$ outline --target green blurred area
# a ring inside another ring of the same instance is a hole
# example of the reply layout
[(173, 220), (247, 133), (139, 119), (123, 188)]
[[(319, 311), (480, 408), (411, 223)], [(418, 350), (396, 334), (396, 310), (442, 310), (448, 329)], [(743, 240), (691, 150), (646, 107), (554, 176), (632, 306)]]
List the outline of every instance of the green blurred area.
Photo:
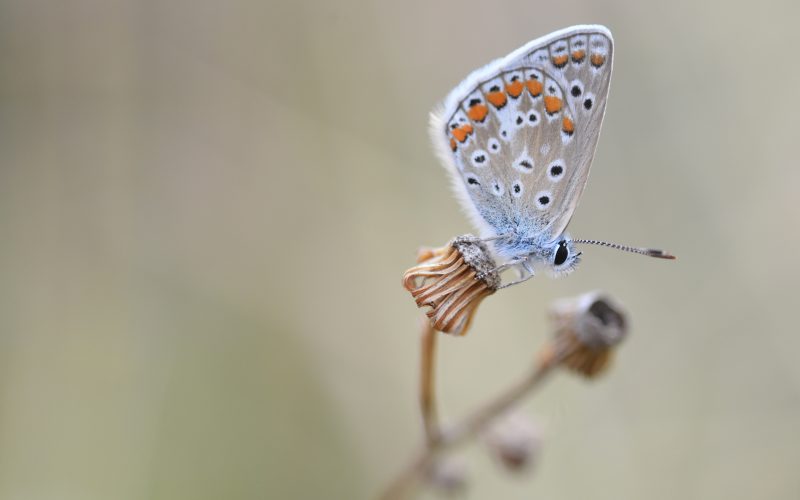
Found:
[(375, 494), (409, 457), (422, 438), (416, 405), (418, 312), (399, 281), (419, 245), (437, 245), (471, 229), (450, 194), (448, 181), (427, 144), (427, 113), (467, 72), (545, 33), (580, 22), (609, 25), (616, 41), (614, 77), (606, 119), (589, 185), (570, 228), (572, 235), (664, 247), (680, 256), (674, 264), (587, 247), (582, 267), (566, 280), (537, 279), (486, 300), (467, 338), (441, 340), (440, 390), (445, 418), (461, 415), (524, 371), (547, 334), (546, 307), (554, 299), (600, 288), (620, 299), (630, 311), (634, 330), (609, 374), (594, 385), (561, 374), (523, 408), (546, 428), (543, 456), (534, 475), (510, 479), (477, 447), (468, 448), (472, 498), (793, 499), (800, 497), (800, 344), (795, 323), (800, 248), (796, 146), (799, 124), (798, 7), (795, 2), (471, 2), (194, 2), (108, 1), (38, 2), (1, 0), (0, 10), (0, 481), (2, 499), (365, 498)]

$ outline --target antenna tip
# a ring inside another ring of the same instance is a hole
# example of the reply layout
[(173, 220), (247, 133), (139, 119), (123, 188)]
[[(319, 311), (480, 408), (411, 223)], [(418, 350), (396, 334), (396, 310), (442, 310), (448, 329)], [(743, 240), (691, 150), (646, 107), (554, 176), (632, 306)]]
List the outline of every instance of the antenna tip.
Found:
[(673, 255), (663, 250), (655, 249), (647, 249), (647, 255), (652, 257), (670, 260), (676, 260), (676, 256)]

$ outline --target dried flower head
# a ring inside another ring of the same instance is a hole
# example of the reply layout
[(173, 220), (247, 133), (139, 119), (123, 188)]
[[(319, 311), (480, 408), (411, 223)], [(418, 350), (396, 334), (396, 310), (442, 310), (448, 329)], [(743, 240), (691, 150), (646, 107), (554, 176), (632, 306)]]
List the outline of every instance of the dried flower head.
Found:
[(418, 255), (418, 265), (408, 270), (404, 276), (403, 285), (412, 295), (419, 307), (428, 307), (427, 315), (436, 330), (456, 335), (464, 335), (468, 329), (475, 311), (482, 300), (496, 291), (500, 284), (500, 278), (496, 270), (496, 266), (486, 245), (473, 235), (463, 235), (452, 240), (447, 246), (435, 249), (422, 249)]
[(519, 472), (529, 469), (534, 466), (540, 453), (542, 440), (540, 428), (528, 418), (517, 412), (515, 412), (501, 417), (493, 423), (484, 436), (485, 441), (492, 455), (507, 469), (513, 472)]
[(626, 337), (628, 330), (626, 316), (621, 307), (609, 297), (599, 292), (591, 292), (572, 299), (563, 299), (553, 304), (550, 311), (555, 331), (554, 348), (567, 353), (561, 363), (570, 369), (591, 378), (600, 374), (609, 366), (614, 348)]

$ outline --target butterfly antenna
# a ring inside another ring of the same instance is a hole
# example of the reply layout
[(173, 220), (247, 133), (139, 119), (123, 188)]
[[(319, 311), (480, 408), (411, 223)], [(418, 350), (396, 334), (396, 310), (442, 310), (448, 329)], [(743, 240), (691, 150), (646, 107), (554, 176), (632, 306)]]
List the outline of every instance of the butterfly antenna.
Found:
[(577, 244), (587, 244), (603, 246), (627, 252), (634, 253), (657, 258), (673, 260), (677, 258), (675, 256), (663, 250), (657, 249), (633, 247), (619, 244), (596, 240), (581, 239), (577, 239), (572, 241)]

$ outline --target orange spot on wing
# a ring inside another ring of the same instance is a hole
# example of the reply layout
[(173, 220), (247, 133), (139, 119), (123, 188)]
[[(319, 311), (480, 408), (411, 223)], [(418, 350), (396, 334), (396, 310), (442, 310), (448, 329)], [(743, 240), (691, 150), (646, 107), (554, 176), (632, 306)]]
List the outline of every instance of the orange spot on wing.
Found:
[(530, 93), (534, 97), (538, 97), (541, 93), (543, 88), (543, 84), (539, 81), (534, 79), (531, 79), (526, 82), (527, 87)]
[(572, 58), (573, 62), (579, 63), (583, 61), (585, 57), (585, 51), (583, 50), (574, 50), (572, 54)]
[(452, 151), (455, 152), (457, 149), (457, 144), (455, 139), (451, 138), (450, 141), (450, 146)]
[(506, 91), (511, 97), (516, 98), (521, 94), (524, 88), (523, 83), (518, 80), (504, 86)]
[(566, 64), (568, 61), (568, 56), (566, 55), (562, 55), (558, 56), (553, 56), (551, 59), (553, 64), (558, 68), (563, 68)]
[(592, 54), (590, 58), (590, 61), (593, 67), (599, 67), (603, 65), (605, 61), (605, 57), (603, 55), (599, 54)]
[(463, 143), (466, 140), (467, 136), (473, 132), (473, 128), (470, 124), (466, 124), (451, 131), (452, 136), (459, 142)]
[(474, 121), (481, 122), (483, 121), (488, 113), (488, 107), (483, 104), (476, 104), (469, 109), (468, 114), (469, 118)]
[(491, 92), (486, 95), (486, 99), (494, 106), (499, 109), (503, 107), (507, 103), (507, 98), (505, 93), (501, 91), (497, 91), (495, 92)]
[(572, 135), (574, 131), (574, 124), (570, 118), (566, 116), (564, 116), (562, 122), (562, 131), (568, 135)]
[(556, 113), (561, 110), (562, 106), (562, 100), (555, 96), (551, 96), (549, 95), (544, 97), (544, 103), (545, 109), (548, 115), (552, 115)]

